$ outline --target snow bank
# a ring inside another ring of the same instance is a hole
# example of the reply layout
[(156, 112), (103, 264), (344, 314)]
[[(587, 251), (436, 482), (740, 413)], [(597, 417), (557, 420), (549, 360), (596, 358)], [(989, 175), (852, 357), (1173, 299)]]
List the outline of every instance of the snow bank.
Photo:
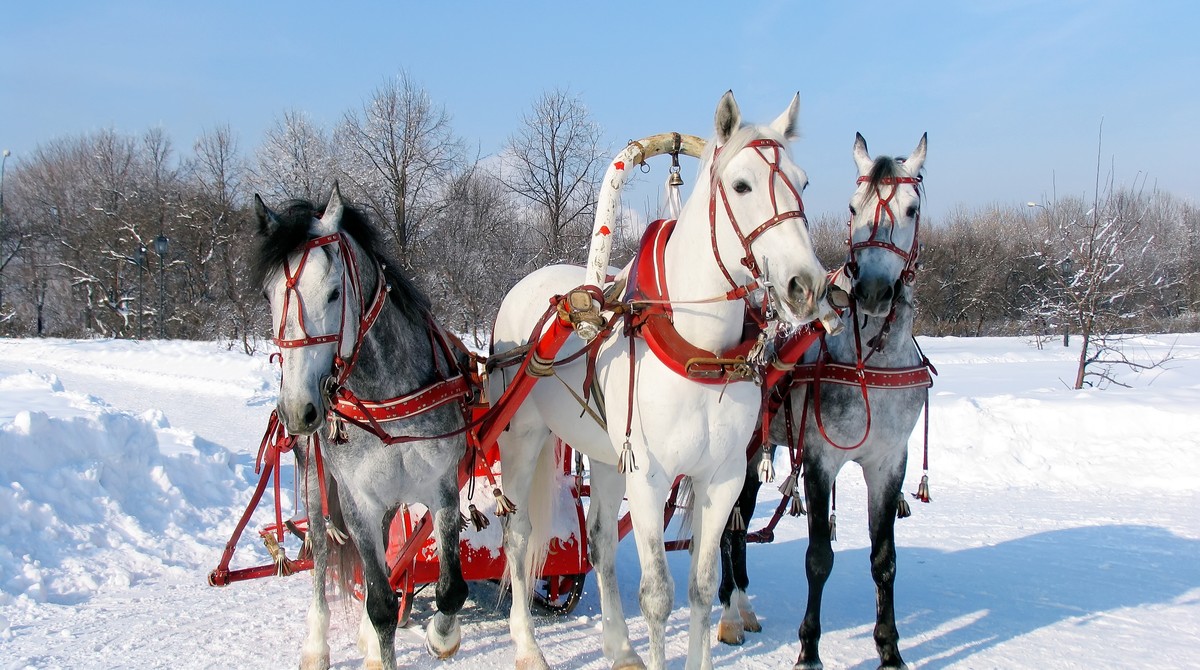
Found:
[(96, 398), (66, 391), (57, 377), (27, 373), (0, 378), (0, 481), (5, 482), (0, 494), (0, 604), (19, 599), (65, 604), (78, 603), (104, 588), (129, 586), (149, 576), (174, 573), (181, 574), (214, 556), (214, 532), (247, 485), (229, 451), (186, 432), (171, 429), (161, 411), (151, 410), (139, 416), (109, 408)]

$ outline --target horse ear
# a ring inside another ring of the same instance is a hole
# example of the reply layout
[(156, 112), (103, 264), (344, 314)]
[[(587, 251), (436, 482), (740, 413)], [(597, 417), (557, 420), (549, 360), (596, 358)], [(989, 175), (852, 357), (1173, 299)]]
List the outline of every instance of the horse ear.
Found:
[(741, 118), (740, 111), (733, 95), (732, 90), (728, 90), (722, 97), (718, 104), (715, 117), (716, 136), (719, 144), (724, 145), (736, 130), (741, 127)]
[(337, 229), (340, 223), (343, 214), (344, 204), (338, 182), (335, 180), (332, 191), (325, 208), (324, 214), (320, 220), (324, 228), (329, 228), (331, 232)]
[(275, 232), (280, 226), (280, 221), (273, 211), (269, 209), (257, 193), (254, 196), (254, 208), (259, 227), (259, 233), (263, 236), (269, 236)]
[(781, 134), (789, 141), (793, 141), (799, 137), (799, 124), (800, 96), (798, 91), (793, 98), (788, 108), (776, 119), (771, 123), (770, 127)]
[(860, 177), (869, 174), (874, 162), (869, 155), (866, 143), (861, 133), (856, 133), (856, 138), (853, 150), (853, 155)]
[(921, 138), (916, 148), (909, 157), (906, 158), (904, 164), (910, 175), (914, 177), (919, 174), (926, 157), (927, 141), (927, 133), (924, 133)]

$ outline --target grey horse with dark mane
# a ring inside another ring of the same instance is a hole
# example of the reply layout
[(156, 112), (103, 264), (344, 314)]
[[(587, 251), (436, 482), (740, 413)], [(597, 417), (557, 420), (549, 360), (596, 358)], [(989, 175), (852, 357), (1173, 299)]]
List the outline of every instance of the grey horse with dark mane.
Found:
[[(427, 626), (426, 644), (433, 655), (445, 658), (457, 652), (461, 637), (457, 614), (468, 595), (459, 560), (460, 526), (458, 468), (466, 450), (462, 397), (467, 393), (460, 356), (431, 317), (429, 300), (381, 254), (374, 232), (363, 213), (344, 202), (337, 186), (323, 208), (305, 200), (289, 200), (275, 212), (254, 196), (261, 241), (252, 278), (270, 303), (273, 333), (282, 355), (282, 375), (277, 414), (289, 434), (308, 437), (296, 449), (309, 515), (314, 564), (313, 594), (301, 658), (301, 668), (328, 668), (326, 569), (356, 551), (365, 584), (365, 614), (359, 642), (366, 645), (366, 667), (394, 668), (398, 599), (389, 582), (386, 533), (393, 515), (404, 504), (420, 503), (432, 510), (440, 571), (436, 589), (437, 612)], [(415, 394), (440, 398), (426, 411), (379, 413), (380, 405), (404, 406)], [(345, 586), (353, 572), (344, 566), (336, 571)], [(349, 539), (340, 531), (343, 518)]]
[[(857, 188), (850, 201), (849, 259), (832, 285), (849, 283), (849, 308), (842, 314), (847, 327), (813, 347), (793, 373), (790, 388), (770, 426), (770, 443), (792, 445), (793, 468), (780, 490), (798, 497), (797, 479), (801, 477), (807, 502), (809, 543), (804, 564), (808, 583), (807, 609), (799, 631), (801, 647), (795, 670), (822, 669), (818, 650), (823, 589), (832, 569), (835, 519), (830, 513), (832, 488), (839, 470), (850, 461), (860, 464), (868, 491), (871, 572), (877, 587), (877, 617), (874, 636), (882, 668), (906, 668), (899, 651), (894, 609), (894, 586), (896, 575), (895, 520), (910, 513), (901, 488), (906, 475), (909, 438), (926, 403), (931, 367), (912, 338), (921, 194), (921, 170), (927, 153), (925, 135), (908, 158), (869, 157), (864, 137), (857, 135), (853, 154), (858, 170)], [(750, 465), (731, 529), (722, 540), (723, 572), (719, 596), (724, 608), (717, 636), (725, 643), (741, 644), (744, 632), (761, 630), (747, 596), (746, 531), (760, 484), (760, 454)], [(928, 502), (927, 484), (923, 478), (916, 497)], [(793, 512), (803, 513), (797, 497)]]

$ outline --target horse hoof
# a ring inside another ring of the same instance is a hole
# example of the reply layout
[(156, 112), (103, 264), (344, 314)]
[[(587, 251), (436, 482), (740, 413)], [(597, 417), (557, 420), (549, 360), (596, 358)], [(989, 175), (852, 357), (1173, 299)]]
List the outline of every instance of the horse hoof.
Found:
[(820, 660), (815, 660), (813, 661), (799, 661), (793, 666), (793, 670), (823, 670), (824, 666)]
[(745, 640), (743, 626), (741, 625), (734, 625), (723, 620), (719, 622), (717, 634), (719, 641), (725, 644), (733, 646), (738, 646), (743, 644)]
[(328, 653), (321, 654), (303, 655), (300, 662), (300, 670), (329, 670), (330, 666), (330, 661)]
[(741, 612), (742, 624), (744, 631), (754, 633), (758, 633), (762, 632), (762, 626), (756, 616), (753, 612)]
[[(454, 656), (459, 650), (461, 643), (461, 629), (457, 617), (443, 615), (439, 612), (429, 622), (426, 632), (426, 647), (429, 653), (440, 660), (445, 660)], [(443, 627), (449, 629), (442, 632)]]
[(533, 657), (519, 658), (514, 661), (514, 670), (551, 670), (541, 653)]
[(635, 654), (631, 659), (623, 659), (614, 663), (611, 670), (646, 670), (646, 666), (642, 660)]
[(383, 670), (383, 665), (381, 660), (364, 660), (364, 670)]
[(454, 656), (459, 650), (461, 644), (456, 644), (450, 649), (443, 651), (434, 649), (433, 645), (427, 644), (427, 649), (431, 655), (439, 660), (446, 660)]

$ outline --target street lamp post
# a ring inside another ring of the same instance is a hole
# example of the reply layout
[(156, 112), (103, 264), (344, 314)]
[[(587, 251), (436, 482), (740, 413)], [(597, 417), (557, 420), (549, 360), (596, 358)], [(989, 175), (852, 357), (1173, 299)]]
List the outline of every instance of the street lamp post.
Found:
[(163, 340), (164, 336), (165, 273), (164, 275), (165, 259), (169, 245), (169, 240), (165, 235), (161, 234), (154, 241), (154, 245), (160, 261), (159, 301), (158, 328), (158, 338)]
[[(4, 213), (4, 176), (7, 159), (11, 154), (10, 150), (4, 149), (2, 153), (2, 158), (0, 158), (0, 244), (2, 244), (4, 237), (4, 226), (5, 222)], [(3, 305), (3, 277), (0, 273), (0, 309)]]
[(139, 268), (139, 286), (137, 303), (138, 315), (138, 333), (137, 338), (139, 341), (143, 339), (144, 305), (144, 280), (145, 268), (147, 257), (147, 247), (143, 244), (139, 244), (135, 260)]
[[(1074, 278), (1073, 273), (1073, 260), (1069, 255), (1059, 263), (1060, 274), (1062, 278), (1064, 297), (1064, 303), (1066, 300), (1066, 296), (1069, 291)], [(1064, 315), (1063, 324), (1063, 347), (1069, 347), (1070, 335), (1070, 321)]]

